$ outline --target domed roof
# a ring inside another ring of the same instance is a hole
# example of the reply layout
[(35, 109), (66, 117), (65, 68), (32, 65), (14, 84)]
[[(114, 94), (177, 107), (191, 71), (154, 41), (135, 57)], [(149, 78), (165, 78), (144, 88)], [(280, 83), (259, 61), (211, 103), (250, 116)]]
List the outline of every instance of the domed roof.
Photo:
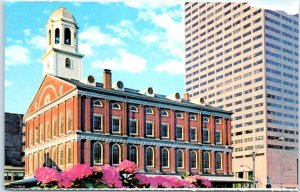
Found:
[(52, 12), (51, 17), (50, 15), (50, 19), (56, 20), (58, 19), (62, 19), (62, 18), (70, 21), (76, 23), (75, 17), (73, 16), (71, 12), (69, 12), (66, 8), (65, 9), (63, 5), (62, 7), (61, 7), (58, 9)]

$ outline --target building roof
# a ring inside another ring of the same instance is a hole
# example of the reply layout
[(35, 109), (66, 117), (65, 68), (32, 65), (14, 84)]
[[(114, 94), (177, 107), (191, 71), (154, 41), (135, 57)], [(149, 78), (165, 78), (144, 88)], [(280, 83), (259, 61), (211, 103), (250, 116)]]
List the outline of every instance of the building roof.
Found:
[(60, 77), (56, 76), (56, 77), (68, 82), (76, 86), (78, 90), (97, 93), (102, 93), (115, 96), (122, 97), (129, 99), (132, 98), (132, 99), (136, 99), (153, 102), (165, 104), (170, 104), (174, 106), (181, 107), (186, 107), (193, 108), (197, 110), (203, 111), (203, 110), (212, 112), (221, 113), (228, 115), (232, 115), (232, 112), (224, 110), (214, 107), (206, 105), (202, 105), (193, 103), (184, 99), (181, 99), (181, 103), (180, 101), (176, 101), (166, 98), (166, 96), (161, 94), (154, 94), (155, 96), (154, 97), (145, 95), (138, 92), (141, 90), (137, 90), (128, 88), (124, 88), (124, 90), (107, 89), (103, 88), (103, 84), (101, 83), (96, 83), (96, 86), (86, 84), (77, 80)]
[(75, 23), (76, 23), (75, 17), (74, 17), (72, 13), (65, 8), (63, 7), (65, 6), (61, 6), (60, 8), (52, 12), (52, 13), (49, 19), (49, 20), (53, 19), (51, 20), (58, 20), (63, 19), (71, 21)]

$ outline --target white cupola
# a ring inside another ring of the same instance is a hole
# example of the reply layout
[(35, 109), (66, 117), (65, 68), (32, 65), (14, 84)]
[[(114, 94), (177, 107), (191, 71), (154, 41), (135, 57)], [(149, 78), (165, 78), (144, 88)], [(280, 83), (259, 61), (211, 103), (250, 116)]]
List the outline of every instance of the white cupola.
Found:
[(75, 19), (71, 12), (70, 12), (62, 6), (58, 9), (53, 12), (50, 17), (46, 25), (47, 39), (47, 47), (46, 52), (41, 59), (43, 63), (43, 75), (50, 74), (71, 79), (81, 80), (82, 58), (85, 55), (78, 53), (78, 27)]

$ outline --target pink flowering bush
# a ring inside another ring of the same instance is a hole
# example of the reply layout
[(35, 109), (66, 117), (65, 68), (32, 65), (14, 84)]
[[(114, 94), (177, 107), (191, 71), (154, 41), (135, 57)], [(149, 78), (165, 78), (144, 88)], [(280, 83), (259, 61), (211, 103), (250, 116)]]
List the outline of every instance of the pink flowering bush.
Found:
[(37, 180), (39, 185), (44, 188), (108, 188), (138, 188), (182, 188), (205, 187), (213, 187), (210, 181), (198, 175), (190, 176), (186, 175), (182, 176), (182, 179), (174, 176), (148, 176), (137, 172), (137, 167), (135, 163), (127, 160), (125, 160), (120, 163), (118, 167), (114, 167), (109, 165), (91, 167), (85, 164), (79, 164), (74, 166), (70, 169), (59, 172), (55, 169), (44, 167), (40, 168), (35, 171), (35, 176)]

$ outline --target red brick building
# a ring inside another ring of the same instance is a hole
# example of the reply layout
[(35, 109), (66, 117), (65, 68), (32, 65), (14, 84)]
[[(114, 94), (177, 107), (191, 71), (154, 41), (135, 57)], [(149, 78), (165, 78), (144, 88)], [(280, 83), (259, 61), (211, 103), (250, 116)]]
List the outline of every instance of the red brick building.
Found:
[[(87, 81), (82, 81), (77, 74), (72, 77), (72, 73), (78, 73), (77, 69), (81, 69), (81, 61), (77, 63), (78, 57), (77, 48), (72, 50), (62, 47), (54, 48), (60, 43), (68, 43), (63, 39), (55, 42), (51, 41), (52, 31), (57, 29), (50, 29), (48, 35), (49, 43), (48, 52), (61, 55), (61, 63), (50, 62), (50, 65), (60, 65), (68, 70), (68, 77), (48, 71), (43, 80), (27, 112), (24, 117), (26, 137), (25, 162), (26, 177), (32, 177), (36, 169), (42, 166), (56, 167), (62, 170), (67, 169), (78, 163), (86, 163), (92, 165), (99, 165), (108, 164), (117, 165), (124, 159), (135, 161), (141, 171), (153, 174), (178, 174), (188, 172), (195, 174), (212, 175), (232, 175), (231, 155), (232, 151), (231, 142), (231, 112), (191, 102), (187, 95), (182, 99), (178, 93), (168, 96), (156, 94), (151, 87), (144, 90), (137, 90), (126, 88), (120, 80), (116, 84), (112, 84), (110, 70), (104, 70), (103, 77), (103, 83), (96, 83), (94, 78), (90, 75)], [(65, 22), (69, 19), (76, 26), (75, 19), (64, 7), (54, 12), (56, 16), (61, 15), (62, 19), (48, 20), (52, 22)], [(57, 38), (71, 38), (63, 34)], [(48, 53), (42, 59), (47, 60)], [(70, 40), (74, 42), (75, 34)]]

